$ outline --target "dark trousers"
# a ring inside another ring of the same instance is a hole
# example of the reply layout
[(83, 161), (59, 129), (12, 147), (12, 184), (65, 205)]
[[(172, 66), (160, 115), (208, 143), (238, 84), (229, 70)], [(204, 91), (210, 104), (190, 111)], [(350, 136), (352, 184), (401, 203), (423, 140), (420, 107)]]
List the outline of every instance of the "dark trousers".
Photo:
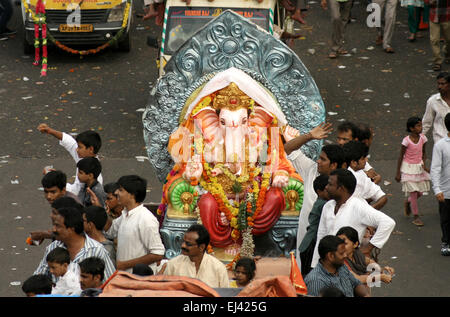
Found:
[(315, 247), (316, 242), (315, 238), (310, 244), (305, 251), (300, 253), (301, 269), (301, 273), (303, 277), (304, 277), (312, 270), (311, 265)]
[(445, 202), (439, 202), (439, 206), (440, 222), (442, 233), (442, 243), (450, 244), (450, 199), (445, 199)]
[(7, 24), (11, 17), (12, 17), (13, 11), (11, 0), (0, 0), (0, 34), (1, 34), (6, 31)]

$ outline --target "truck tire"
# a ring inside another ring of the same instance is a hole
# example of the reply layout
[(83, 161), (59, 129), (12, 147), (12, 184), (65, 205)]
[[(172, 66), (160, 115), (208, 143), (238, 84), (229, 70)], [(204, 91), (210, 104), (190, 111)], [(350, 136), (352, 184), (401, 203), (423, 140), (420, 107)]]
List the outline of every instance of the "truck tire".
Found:
[(122, 40), (120, 42), (119, 40), (118, 47), (119, 51), (126, 52), (130, 52), (131, 48), (131, 42), (130, 31), (120, 39)]
[(35, 50), (34, 46), (29, 44), (25, 38), (23, 41), (23, 52), (25, 55), (29, 55), (33, 54)]

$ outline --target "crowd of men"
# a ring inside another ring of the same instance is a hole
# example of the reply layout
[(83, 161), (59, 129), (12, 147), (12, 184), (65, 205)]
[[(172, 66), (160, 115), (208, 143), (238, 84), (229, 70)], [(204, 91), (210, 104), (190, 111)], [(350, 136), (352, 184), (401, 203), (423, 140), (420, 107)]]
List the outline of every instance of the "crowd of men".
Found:
[[(45, 169), (42, 181), (45, 196), (51, 207), (50, 218), (52, 225), (50, 230), (37, 230), (32, 232), (28, 243), (39, 245), (46, 239), (52, 240), (33, 274), (23, 285), (24, 292), (29, 295), (44, 294), (42, 287), (46, 285), (51, 294), (74, 296), (98, 294), (103, 284), (118, 270), (140, 275), (166, 274), (196, 278), (214, 288), (230, 288), (230, 277), (224, 264), (208, 252), (209, 234), (203, 225), (193, 225), (184, 235), (179, 256), (169, 260), (165, 258), (165, 249), (159, 232), (160, 224), (155, 215), (144, 206), (148, 181), (137, 175), (124, 175), (114, 183), (102, 184), (102, 167), (97, 155), (102, 145), (100, 135), (93, 131), (85, 131), (75, 137), (42, 124), (38, 128), (40, 132), (55, 137), (71, 155), (76, 163), (76, 178), (73, 184), (67, 182), (66, 174), (60, 170)], [(382, 176), (368, 161), (370, 147), (373, 141), (373, 129), (366, 125), (345, 121), (338, 126), (336, 142), (323, 146), (317, 161), (310, 160), (299, 148), (311, 140), (328, 138), (332, 130), (331, 124), (323, 123), (305, 134), (297, 136), (284, 144), (285, 151), (296, 170), (304, 180), (304, 197), (299, 218), (296, 255), (309, 295), (316, 296), (342, 295), (347, 296), (369, 296), (373, 277), (367, 269), (375, 267), (382, 282), (390, 283), (395, 269), (388, 267), (381, 268), (377, 263), (377, 257), (395, 227), (395, 221), (383, 211), (388, 204), (387, 196), (379, 186)], [(418, 134), (425, 134), (432, 130), (435, 142), (430, 173), (434, 192), (439, 203), (442, 234), (441, 255), (450, 256), (449, 238), (450, 230), (450, 191), (449, 182), (450, 136), (450, 75), (442, 72), (437, 78), (439, 92), (429, 98), (423, 117), (415, 125)], [(254, 270), (244, 268), (239, 269), (254, 277)], [(405, 216), (409, 207), (405, 203)]]

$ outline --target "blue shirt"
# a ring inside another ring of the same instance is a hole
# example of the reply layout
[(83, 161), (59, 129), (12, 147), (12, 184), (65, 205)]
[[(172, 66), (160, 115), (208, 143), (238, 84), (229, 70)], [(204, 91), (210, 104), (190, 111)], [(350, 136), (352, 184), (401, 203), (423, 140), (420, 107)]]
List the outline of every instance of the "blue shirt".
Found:
[(327, 271), (322, 264), (320, 260), (314, 269), (307, 274), (304, 280), (308, 291), (308, 295), (315, 296), (319, 296), (322, 289), (326, 287), (335, 287), (342, 291), (346, 297), (354, 297), (354, 288), (362, 283), (358, 280), (357, 280), (345, 265), (343, 265), (337, 270), (336, 274), (332, 274)]

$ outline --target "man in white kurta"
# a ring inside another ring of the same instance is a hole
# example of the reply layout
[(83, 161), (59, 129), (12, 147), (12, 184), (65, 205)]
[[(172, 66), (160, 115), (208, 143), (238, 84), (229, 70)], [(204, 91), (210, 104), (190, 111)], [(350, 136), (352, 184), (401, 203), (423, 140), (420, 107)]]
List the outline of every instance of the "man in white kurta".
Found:
[[(318, 243), (325, 235), (335, 235), (340, 228), (347, 226), (354, 228), (358, 233), (359, 241), (362, 241), (367, 227), (372, 227), (376, 228), (376, 232), (370, 240), (370, 245), (378, 248), (382, 248), (389, 238), (395, 226), (395, 221), (384, 213), (372, 207), (364, 200), (353, 195), (354, 188), (350, 189), (344, 188), (343, 190), (343, 185), (335, 185), (338, 176), (333, 174), (342, 171), (347, 172), (354, 177), (350, 171), (341, 169), (330, 174), (329, 183), (326, 188), (332, 198), (323, 207), (317, 235), (317, 241), (311, 266), (315, 267), (320, 257), (318, 251)], [(336, 190), (332, 187), (338, 186), (340, 191), (337, 198)], [(336, 209), (337, 201), (341, 202), (337, 211)], [(354, 184), (356, 187), (356, 178)]]
[(227, 270), (224, 264), (219, 260), (213, 256), (207, 253), (207, 248), (210, 240), (208, 231), (206, 229), (203, 225), (195, 224), (190, 227), (185, 233), (181, 247), (181, 254), (167, 262), (163, 274), (173, 276), (183, 276), (198, 279), (213, 288), (229, 288), (229, 280)]
[(213, 256), (205, 252), (198, 271), (196, 269), (195, 263), (190, 260), (189, 256), (182, 254), (168, 261), (164, 274), (167, 275), (182, 276), (199, 279), (200, 280), (212, 288), (229, 288), (229, 280), (225, 265), (219, 260)]
[[(125, 261), (141, 257), (148, 254), (164, 255), (165, 249), (160, 237), (159, 230), (159, 223), (155, 216), (142, 204), (137, 207), (129, 211), (124, 209), (121, 216), (113, 221), (112, 225), (106, 233), (108, 237), (117, 237), (117, 246), (116, 261)], [(155, 272), (157, 267), (156, 263), (153, 263), (148, 266)], [(125, 270), (130, 273), (132, 272), (132, 267)]]

